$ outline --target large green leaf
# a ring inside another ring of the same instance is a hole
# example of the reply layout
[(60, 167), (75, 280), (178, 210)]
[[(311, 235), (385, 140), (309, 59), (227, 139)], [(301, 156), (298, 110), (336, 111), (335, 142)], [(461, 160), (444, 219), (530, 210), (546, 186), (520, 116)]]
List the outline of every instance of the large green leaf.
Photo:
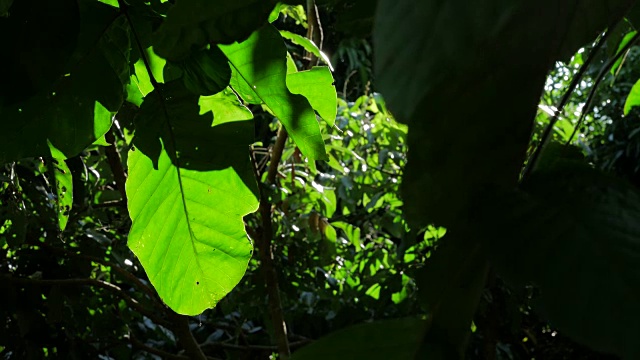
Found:
[(427, 326), (427, 321), (414, 318), (402, 318), (400, 319), (388, 320), (356, 325), (333, 333), (295, 352), (292, 359), (296, 360), (335, 359), (364, 360), (413, 359), (417, 352), (424, 332)]
[(286, 64), (287, 54), (285, 45), (278, 31), (272, 25), (267, 25), (255, 32), (245, 41), (228, 45), (219, 45), (220, 49), (224, 52), (228, 59), (233, 71), (231, 85), (242, 97), (246, 101), (253, 103), (264, 103), (276, 116), (284, 126), (302, 153), (312, 159), (319, 160), (326, 160), (326, 153), (319, 125), (312, 107), (304, 96), (293, 94), (287, 87), (287, 68)]
[(216, 44), (220, 43), (225, 44), (244, 40), (256, 29), (266, 22), (271, 11), (274, 7), (276, 2), (271, 0), (237, 0), (233, 1), (221, 0), (179, 0), (170, 10), (164, 22), (157, 31), (154, 44), (158, 54), (167, 59), (176, 61), (186, 58), (192, 50), (200, 49), (210, 43)]
[(294, 94), (298, 94), (303, 95), (317, 112), (330, 126), (334, 126), (337, 112), (337, 93), (333, 84), (334, 80), (329, 68), (325, 67), (315, 67), (310, 70), (287, 74), (286, 82), (288, 89)]
[(82, 22), (80, 26), (83, 30), (76, 53), (72, 58), (73, 66), (68, 74), (60, 78), (46, 91), (42, 91), (27, 100), (11, 105), (0, 107), (0, 118), (2, 118), (2, 141), (0, 141), (0, 163), (31, 156), (49, 155), (49, 144), (60, 150), (63, 156), (73, 156), (102, 136), (110, 127), (113, 114), (119, 109), (123, 101), (124, 86), (128, 81), (128, 57), (130, 45), (127, 25), (123, 17), (116, 18), (117, 14), (110, 6), (95, 2), (87, 4), (82, 0), (81, 5)]
[(410, 124), (408, 163), (404, 174), (403, 185), (407, 216), (415, 222), (424, 223), (434, 222), (449, 226), (468, 217), (469, 202), (486, 185), (515, 186), (523, 163), (537, 104), (548, 71), (555, 61), (590, 41), (610, 23), (621, 18), (630, 0), (557, 1), (553, 0), (496, 0), (481, 2), (466, 0), (442, 1), (380, 0), (374, 37), (377, 84), (397, 119)]
[(499, 230), (484, 238), (493, 262), (502, 275), (515, 284), (524, 285), (531, 283), (539, 287), (539, 295), (533, 299), (537, 309), (559, 330), (581, 342), (602, 351), (613, 352), (629, 359), (639, 359), (640, 345), (637, 340), (640, 336), (640, 309), (640, 220), (640, 192), (628, 184), (583, 166), (574, 165), (569, 168), (557, 167), (533, 175), (523, 191), (491, 199), (491, 203), (502, 205), (491, 210), (487, 209), (484, 220)]
[(140, 260), (151, 282), (167, 305), (179, 313), (193, 315), (212, 307), (238, 283), (245, 271), (252, 252), (252, 246), (244, 230), (243, 216), (257, 210), (258, 203), (248, 149), (253, 140), (253, 121), (241, 121), (247, 118), (247, 112), (238, 113), (236, 108), (214, 114), (236, 114), (241, 119), (215, 119), (210, 109), (238, 106), (227, 100), (203, 102), (189, 92), (179, 80), (154, 89), (145, 99), (136, 120), (135, 148), (130, 151), (128, 160), (129, 174), (126, 184), (129, 212), (133, 222), (129, 237), (129, 246)]

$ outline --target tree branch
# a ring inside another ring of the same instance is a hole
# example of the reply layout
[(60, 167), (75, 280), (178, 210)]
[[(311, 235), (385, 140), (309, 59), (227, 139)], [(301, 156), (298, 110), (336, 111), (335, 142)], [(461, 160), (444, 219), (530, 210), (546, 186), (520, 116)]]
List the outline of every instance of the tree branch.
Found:
[(88, 278), (56, 279), (36, 279), (10, 276), (6, 275), (2, 275), (0, 279), (17, 284), (41, 286), (89, 286), (102, 288), (111, 292), (127, 302), (129, 305), (141, 314), (147, 317), (158, 324), (166, 327), (170, 327), (170, 323), (158, 317), (152, 312), (141, 305), (138, 301), (127, 294), (119, 287), (111, 283), (100, 280)]
[(185, 316), (175, 313), (173, 313), (173, 321), (174, 325), (172, 329), (177, 337), (180, 344), (185, 350), (185, 351), (189, 356), (190, 359), (199, 360), (207, 360), (207, 358), (204, 354), (200, 346), (197, 342), (193, 336), (189, 327), (189, 318)]

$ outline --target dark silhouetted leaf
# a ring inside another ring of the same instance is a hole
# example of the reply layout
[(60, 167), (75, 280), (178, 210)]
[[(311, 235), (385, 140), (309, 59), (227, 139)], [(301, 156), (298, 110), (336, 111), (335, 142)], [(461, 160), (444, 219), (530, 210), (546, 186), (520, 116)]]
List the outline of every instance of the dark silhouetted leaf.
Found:
[(413, 359), (421, 342), (423, 333), (427, 326), (427, 321), (413, 318), (404, 318), (400, 319), (388, 320), (356, 325), (333, 333), (301, 349), (294, 353), (292, 359), (297, 360), (336, 359), (364, 360)]
[(622, 17), (631, 2), (626, 0), (610, 1), (600, 0), (561, 2), (550, 0), (539, 1), (529, 0), (517, 1), (497, 0), (480, 3), (469, 0), (439, 1), (381, 0), (378, 5), (378, 14), (374, 37), (377, 83), (390, 109), (398, 119), (409, 124), (409, 155), (403, 183), (407, 217), (420, 224), (432, 222), (448, 226), (467, 219), (471, 200), (487, 185), (513, 187), (517, 182), (524, 159), (539, 97), (547, 74), (554, 62), (593, 40), (609, 24)]
[(559, 330), (592, 347), (602, 351), (613, 352), (628, 359), (637, 359), (640, 355), (640, 346), (637, 340), (640, 335), (640, 312), (637, 305), (640, 301), (640, 195), (638, 190), (619, 180), (600, 173), (583, 165), (581, 169), (574, 167), (567, 169), (559, 168), (534, 174), (525, 187), (526, 192), (507, 194), (499, 201), (494, 198), (494, 203), (503, 205), (487, 212), (484, 216), (491, 216), (492, 226), (499, 230), (483, 237), (497, 269), (509, 280), (518, 285), (532, 283), (538, 286), (540, 294), (533, 299), (537, 309)]

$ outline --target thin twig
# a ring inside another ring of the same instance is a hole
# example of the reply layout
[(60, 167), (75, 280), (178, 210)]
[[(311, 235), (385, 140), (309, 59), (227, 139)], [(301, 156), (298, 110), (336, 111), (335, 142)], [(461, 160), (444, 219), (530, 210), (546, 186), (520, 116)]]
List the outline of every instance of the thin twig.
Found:
[(288, 137), (288, 132), (282, 125), (278, 132), (275, 144), (271, 153), (270, 162), (267, 174), (267, 184), (274, 184), (277, 176), (278, 171), (278, 167), (280, 163), (285, 145)]
[(141, 305), (138, 301), (127, 294), (119, 287), (111, 283), (100, 280), (88, 278), (56, 279), (37, 279), (18, 277), (3, 275), (0, 279), (17, 284), (43, 286), (89, 286), (102, 288), (115, 294), (124, 300), (133, 308), (141, 314), (147, 317), (156, 323), (163, 326), (168, 327), (170, 324), (166, 321), (158, 317), (152, 312)]

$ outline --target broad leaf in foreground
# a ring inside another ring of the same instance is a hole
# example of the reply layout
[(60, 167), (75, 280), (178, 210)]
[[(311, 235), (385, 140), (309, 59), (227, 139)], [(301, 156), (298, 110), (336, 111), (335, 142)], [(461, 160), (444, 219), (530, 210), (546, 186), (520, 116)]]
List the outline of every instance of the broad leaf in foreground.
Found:
[(640, 192), (628, 184), (582, 165), (555, 169), (534, 174), (522, 192), (507, 195), (499, 202), (493, 197), (493, 204), (501, 203), (502, 207), (486, 213), (491, 218), (492, 226), (500, 230), (483, 238), (497, 270), (507, 279), (518, 285), (535, 284), (539, 289), (539, 295), (533, 299), (537, 309), (560, 331), (593, 348), (615, 353), (628, 359), (640, 359), (640, 344), (637, 340), (640, 336), (640, 311), (638, 307), (640, 300)]
[(333, 333), (299, 350), (293, 354), (292, 360), (339, 359), (362, 360), (414, 359), (422, 339), (423, 334), (427, 326), (427, 321), (414, 318), (400, 318), (402, 319), (387, 320), (353, 326)]
[(247, 113), (229, 109), (226, 114), (235, 114), (241, 118), (215, 122), (211, 108), (229, 106), (229, 100), (201, 102), (177, 81), (155, 90), (146, 97), (136, 121), (135, 149), (129, 152), (129, 177), (126, 185), (129, 210), (133, 222), (129, 237), (129, 246), (140, 260), (151, 282), (167, 305), (180, 314), (196, 315), (213, 306), (238, 283), (245, 271), (252, 252), (252, 246), (245, 232), (243, 216), (257, 210), (258, 203), (248, 150), (253, 138), (253, 122), (246, 121)]
[(266, 25), (252, 34), (247, 40), (229, 45), (218, 45), (227, 57), (232, 68), (232, 74), (231, 86), (249, 103), (264, 103), (275, 115), (284, 126), (302, 153), (309, 158), (316, 160), (326, 160), (326, 153), (324, 143), (314, 111), (309, 102), (304, 96), (293, 94), (287, 87), (287, 67), (286, 63), (287, 55), (286, 47), (278, 31), (272, 25)]

